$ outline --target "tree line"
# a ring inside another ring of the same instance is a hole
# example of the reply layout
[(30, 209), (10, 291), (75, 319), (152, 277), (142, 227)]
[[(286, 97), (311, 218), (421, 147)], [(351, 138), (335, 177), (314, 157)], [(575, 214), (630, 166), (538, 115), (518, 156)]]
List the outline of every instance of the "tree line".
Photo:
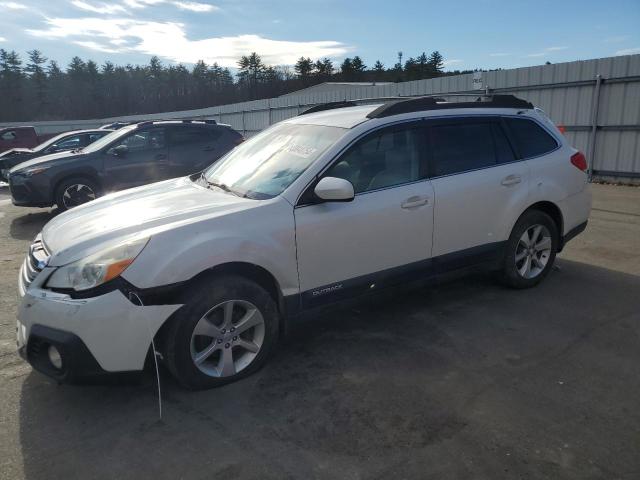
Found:
[(132, 65), (118, 66), (109, 61), (100, 66), (93, 60), (85, 60), (75, 56), (63, 70), (56, 61), (49, 61), (40, 50), (30, 50), (24, 62), (17, 52), (0, 49), (0, 121), (24, 121), (97, 118), (193, 109), (277, 96), (327, 81), (364, 82), (397, 82), (463, 73), (459, 71), (444, 72), (444, 59), (439, 52), (424, 53), (403, 62), (403, 52), (398, 52), (398, 63), (388, 68), (378, 60), (369, 68), (359, 56), (347, 58), (338, 66), (330, 58), (316, 59), (301, 57), (293, 67), (267, 65), (256, 52), (240, 57), (236, 74), (216, 63), (208, 66), (203, 60), (188, 68), (184, 64), (166, 65), (154, 56), (147, 65)]

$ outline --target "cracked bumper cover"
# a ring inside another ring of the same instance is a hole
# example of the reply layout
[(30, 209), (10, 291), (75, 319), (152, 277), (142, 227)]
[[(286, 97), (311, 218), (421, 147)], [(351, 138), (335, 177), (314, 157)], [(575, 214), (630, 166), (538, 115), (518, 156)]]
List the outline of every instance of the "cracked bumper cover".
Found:
[(82, 361), (68, 361), (66, 367), (81, 370), (92, 357), (103, 372), (121, 372), (142, 370), (151, 340), (161, 326), (181, 305), (161, 305), (139, 306), (131, 303), (118, 289), (93, 298), (77, 299), (42, 288), (42, 284), (54, 269), (46, 267), (25, 291), (21, 291), (22, 299), (18, 312), (17, 331), (18, 349), (36, 369), (46, 374), (52, 374), (32, 359), (30, 347), (37, 342), (46, 346), (62, 342), (62, 350), (67, 349), (71, 358), (86, 359)]

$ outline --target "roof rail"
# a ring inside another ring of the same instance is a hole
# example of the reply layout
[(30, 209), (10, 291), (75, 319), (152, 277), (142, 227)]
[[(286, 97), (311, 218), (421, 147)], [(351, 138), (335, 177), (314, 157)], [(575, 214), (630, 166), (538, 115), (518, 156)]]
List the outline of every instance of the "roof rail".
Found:
[(340, 101), (336, 102), (332, 102), (316, 105), (307, 109), (298, 115), (303, 115), (333, 109), (349, 107), (357, 106), (356, 102), (350, 101)]
[[(428, 110), (450, 109), (457, 108), (510, 108), (533, 109), (534, 107), (530, 102), (511, 95), (497, 94), (493, 95), (489, 94), (476, 94), (441, 94), (434, 96), (425, 96), (386, 103), (367, 114), (367, 118), (381, 118), (393, 115)], [(442, 97), (449, 96), (466, 96), (477, 97), (475, 101), (465, 102), (442, 102)]]

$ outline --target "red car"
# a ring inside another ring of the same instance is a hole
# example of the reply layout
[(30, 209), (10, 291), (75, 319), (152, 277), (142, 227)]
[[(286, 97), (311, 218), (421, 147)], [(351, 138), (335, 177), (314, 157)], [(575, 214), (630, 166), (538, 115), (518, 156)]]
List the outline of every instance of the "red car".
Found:
[(0, 152), (15, 148), (30, 148), (35, 146), (47, 139), (53, 136), (52, 134), (39, 136), (37, 135), (34, 127), (30, 126), (19, 127), (6, 127), (0, 128)]

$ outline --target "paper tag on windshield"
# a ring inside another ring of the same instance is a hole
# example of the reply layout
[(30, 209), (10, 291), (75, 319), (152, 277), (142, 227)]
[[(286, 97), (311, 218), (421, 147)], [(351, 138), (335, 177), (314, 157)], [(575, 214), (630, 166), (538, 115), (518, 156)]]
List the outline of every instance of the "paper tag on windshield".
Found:
[(283, 148), (283, 150), (293, 154), (302, 158), (306, 158), (310, 157), (314, 153), (315, 153), (317, 149), (313, 147), (295, 144), (289, 144)]

